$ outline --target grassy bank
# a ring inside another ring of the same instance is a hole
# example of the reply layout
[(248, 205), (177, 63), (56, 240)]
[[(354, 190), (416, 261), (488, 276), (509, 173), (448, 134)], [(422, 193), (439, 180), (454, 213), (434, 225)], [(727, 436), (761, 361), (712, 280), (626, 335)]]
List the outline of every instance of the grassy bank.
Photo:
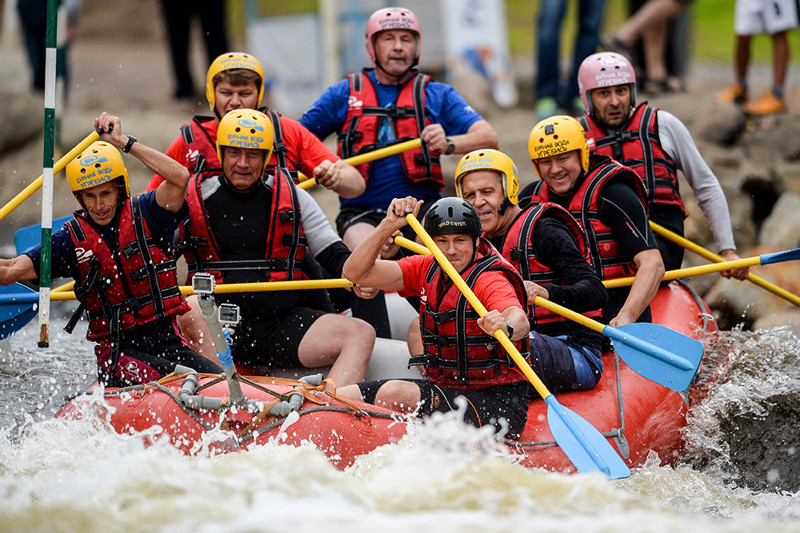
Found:
[[(704, 61), (714, 61), (727, 62), (732, 61), (735, 37), (733, 32), (734, 10), (735, 0), (699, 0), (691, 6), (691, 23), (692, 31), (690, 52), (693, 59)], [(515, 55), (530, 55), (533, 51), (533, 38), (532, 29), (538, 9), (539, 0), (507, 0), (506, 4), (511, 51)], [(616, 28), (622, 25), (627, 17), (628, 0), (607, 0), (607, 4), (603, 29), (604, 34), (611, 33)], [(753, 60), (759, 62), (771, 62), (771, 39), (767, 36), (758, 36), (753, 41)], [(569, 1), (569, 12), (565, 22), (563, 38), (566, 49), (571, 49), (576, 29), (576, 1)], [(800, 66), (800, 36), (797, 30), (790, 35), (793, 63)]]

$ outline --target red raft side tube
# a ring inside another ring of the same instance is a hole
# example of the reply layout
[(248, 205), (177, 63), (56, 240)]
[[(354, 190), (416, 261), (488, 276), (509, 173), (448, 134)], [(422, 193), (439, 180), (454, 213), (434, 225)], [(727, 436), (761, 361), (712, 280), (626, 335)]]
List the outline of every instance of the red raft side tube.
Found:
[[(122, 434), (150, 431), (152, 440), (168, 439), (172, 445), (189, 455), (200, 452), (204, 446), (216, 452), (245, 450), (255, 444), (263, 444), (280, 434), (279, 443), (296, 446), (309, 442), (325, 454), (336, 467), (343, 469), (353, 464), (356, 457), (370, 452), (379, 446), (398, 442), (406, 434), (406, 425), (398, 413), (360, 402), (334, 399), (330, 382), (324, 381), (317, 388), (295, 380), (257, 376), (241, 378), (241, 390), (254, 408), (207, 408), (195, 409), (186, 407), (178, 400), (186, 374), (165, 377), (157, 383), (118, 389), (107, 389), (104, 393), (105, 406), (92, 405), (92, 396), (78, 397), (63, 407), (55, 416), (75, 420), (89, 415), (106, 418), (115, 431)], [(224, 376), (200, 374), (195, 394), (227, 404), (229, 389)], [(281, 426), (287, 418), (268, 415), (270, 408), (281, 399), (287, 400), (293, 391), (300, 391), (304, 397), (297, 420), (281, 432)], [(215, 427), (228, 431), (230, 437), (221, 442), (208, 442), (205, 435)], [(158, 433), (152, 434), (153, 428), (159, 428)], [(97, 388), (96, 384), (86, 392)]]
[[(111, 414), (95, 413), (108, 417), (113, 428), (120, 434), (162, 428), (154, 438), (168, 438), (174, 446), (189, 454), (200, 452), (205, 433), (215, 427), (229, 430), (234, 438), (230, 444), (210, 445), (222, 451), (245, 449), (278, 436), (285, 418), (266, 415), (277, 394), (285, 398), (295, 389), (305, 394), (298, 419), (282, 431), (280, 443), (292, 445), (310, 442), (327, 455), (335, 466), (346, 469), (357, 458), (382, 445), (395, 443), (405, 435), (407, 426), (399, 414), (367, 404), (339, 400), (326, 381), (316, 388), (294, 380), (257, 377), (244, 378), (242, 389), (246, 397), (266, 403), (251, 412), (245, 409), (192, 409), (183, 407), (178, 400), (183, 380), (177, 376), (152, 385), (105, 391), (104, 398), (111, 410)], [(611, 352), (604, 355), (604, 371), (598, 386), (592, 390), (558, 394), (558, 401), (581, 416), (610, 439), (630, 467), (642, 466), (651, 450), (657, 452), (663, 464), (673, 464), (681, 450), (680, 430), (686, 423), (687, 407), (682, 395), (636, 374)], [(696, 338), (717, 328), (708, 307), (684, 284), (673, 282), (661, 288), (652, 305), (654, 321)], [(518, 441), (504, 441), (524, 466), (573, 473), (574, 467), (554, 441), (548, 428), (545, 403), (538, 399), (530, 404), (526, 429)], [(229, 391), (226, 381), (218, 376), (200, 376), (196, 394), (209, 398), (227, 398)], [(63, 408), (57, 417), (81, 417), (80, 404), (88, 400), (78, 398)]]
[[(592, 390), (557, 394), (560, 403), (584, 418), (610, 440), (612, 444), (631, 468), (642, 466), (651, 451), (655, 451), (663, 464), (673, 464), (683, 448), (679, 430), (686, 425), (687, 404), (681, 394), (638, 375), (610, 351), (603, 356), (604, 370), (600, 382)], [(651, 305), (653, 321), (697, 339), (709, 332), (717, 330), (716, 323), (707, 305), (685, 283), (673, 281), (659, 290)], [(544, 402), (536, 401), (529, 405), (527, 427), (518, 441), (504, 441), (510, 448), (522, 455), (521, 463), (529, 467), (541, 467), (555, 471), (575, 471), (574, 467), (554, 441), (548, 427)]]

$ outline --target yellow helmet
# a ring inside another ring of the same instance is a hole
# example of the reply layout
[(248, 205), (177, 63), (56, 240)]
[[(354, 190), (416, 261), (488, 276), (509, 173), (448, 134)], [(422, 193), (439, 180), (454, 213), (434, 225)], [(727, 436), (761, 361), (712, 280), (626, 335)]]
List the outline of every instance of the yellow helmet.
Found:
[(127, 169), (118, 150), (112, 145), (103, 141), (96, 141), (66, 165), (66, 177), (71, 190), (77, 199), (79, 192), (122, 177), (124, 182), (126, 197), (130, 197), (130, 193)]
[[(457, 196), (463, 197), (462, 182), (464, 176), (470, 172), (480, 170), (494, 170), (500, 174), (505, 198), (508, 204), (513, 205), (518, 204), (519, 182), (517, 169), (512, 159), (502, 152), (494, 149), (479, 149), (468, 153), (462, 157), (458, 164), (455, 175), (455, 188)], [(506, 208), (501, 208), (503, 212)]]
[(225, 146), (263, 150), (267, 152), (264, 163), (265, 169), (269, 161), (273, 150), (274, 136), (274, 130), (270, 119), (261, 111), (246, 109), (229, 111), (221, 120), (218, 127), (216, 148), (218, 157), (221, 165), (223, 161), (221, 146)]
[(536, 160), (580, 149), (581, 164), (584, 171), (588, 170), (589, 164), (589, 150), (583, 127), (575, 118), (564, 115), (550, 117), (541, 121), (535, 125), (529, 136), (528, 149), (531, 160), (537, 173), (541, 179)]
[(262, 67), (259, 61), (253, 56), (245, 53), (237, 52), (229, 52), (219, 56), (213, 61), (209, 67), (207, 75), (206, 96), (210, 106), (211, 111), (215, 112), (215, 96), (214, 77), (219, 73), (227, 70), (238, 69), (244, 69), (253, 71), (260, 76), (260, 85), (257, 106), (260, 106), (263, 97), (264, 89), (264, 75)]

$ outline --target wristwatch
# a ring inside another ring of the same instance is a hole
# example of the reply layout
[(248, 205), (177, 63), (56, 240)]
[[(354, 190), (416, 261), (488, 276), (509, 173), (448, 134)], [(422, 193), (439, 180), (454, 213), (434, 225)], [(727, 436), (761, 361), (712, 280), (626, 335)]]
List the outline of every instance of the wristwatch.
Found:
[(135, 142), (137, 142), (137, 138), (133, 136), (129, 135), (128, 136), (128, 141), (123, 150), (124, 153), (129, 153), (130, 150)]
[(450, 138), (446, 138), (447, 143), (447, 147), (445, 153), (446, 155), (452, 154), (455, 150), (455, 146), (453, 142)]
[(508, 322), (506, 322), (506, 326), (508, 331), (508, 338), (510, 339), (512, 338), (514, 333), (514, 329), (512, 325)]

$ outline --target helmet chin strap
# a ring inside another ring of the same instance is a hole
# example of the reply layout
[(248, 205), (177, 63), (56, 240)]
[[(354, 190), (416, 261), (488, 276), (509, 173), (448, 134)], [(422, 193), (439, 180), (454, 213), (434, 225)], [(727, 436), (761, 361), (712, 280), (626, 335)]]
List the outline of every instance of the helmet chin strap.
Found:
[(501, 204), (498, 209), (498, 214), (502, 216), (508, 208), (512, 205), (509, 199), (506, 197)]
[(395, 81), (394, 85), (399, 85), (401, 81), (408, 76), (411, 71), (415, 68), (416, 64), (416, 60), (412, 62), (412, 65), (401, 74), (396, 76), (389, 73), (383, 68), (376, 58), (375, 64), (377, 69), (379, 69), (387, 76), (394, 79)]

